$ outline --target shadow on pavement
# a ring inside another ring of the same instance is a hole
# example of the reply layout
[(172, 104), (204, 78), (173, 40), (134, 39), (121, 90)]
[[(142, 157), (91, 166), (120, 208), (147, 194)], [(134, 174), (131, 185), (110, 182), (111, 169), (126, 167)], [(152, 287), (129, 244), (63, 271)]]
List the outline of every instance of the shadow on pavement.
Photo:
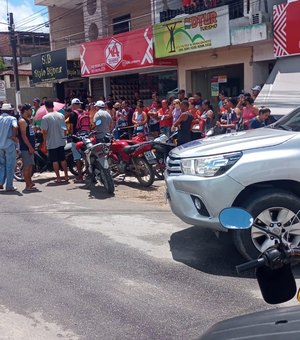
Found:
[(119, 179), (115, 179), (115, 185), (117, 186), (122, 185), (126, 186), (130, 188), (137, 189), (141, 191), (152, 192), (152, 191), (156, 191), (159, 186), (155, 185), (155, 183), (148, 187), (145, 187), (138, 182), (134, 182), (129, 180), (130, 181), (126, 181), (126, 177), (125, 180)]
[(172, 234), (169, 242), (172, 255), (174, 260), (200, 271), (215, 275), (241, 277), (254, 277), (254, 272), (248, 272), (238, 275), (235, 268), (236, 265), (246, 262), (240, 254), (236, 250), (231, 239), (230, 234), (221, 233), (219, 240), (212, 231), (195, 227), (191, 227)]
[[(197, 270), (215, 275), (254, 278), (255, 276), (254, 270), (249, 271), (239, 274), (238, 275), (234, 266), (247, 262), (237, 251), (232, 241), (231, 234), (229, 233), (220, 233), (220, 238), (218, 239), (212, 231), (194, 226), (172, 234), (169, 243), (173, 259)], [(296, 279), (300, 277), (300, 261), (292, 263), (293, 272)]]
[(0, 193), (0, 195), (4, 195), (15, 196), (23, 196), (23, 195), (20, 191), (16, 190), (17, 191), (11, 191), (1, 190)]
[(77, 189), (84, 190), (88, 193), (88, 198), (91, 199), (98, 199), (100, 200), (107, 199), (111, 198), (115, 196), (114, 194), (108, 194), (103, 186), (96, 184), (89, 185), (85, 184), (84, 185), (78, 186), (77, 185)]

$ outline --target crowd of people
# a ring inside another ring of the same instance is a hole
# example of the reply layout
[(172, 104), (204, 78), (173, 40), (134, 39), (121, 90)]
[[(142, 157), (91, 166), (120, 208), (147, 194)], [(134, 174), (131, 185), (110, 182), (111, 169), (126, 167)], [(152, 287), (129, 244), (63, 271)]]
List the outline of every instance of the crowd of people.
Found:
[[(133, 105), (123, 97), (116, 99), (111, 95), (105, 101), (103, 97), (94, 102), (90, 95), (84, 103), (78, 98), (72, 98), (60, 106), (61, 110), (55, 109), (55, 102), (45, 97), (41, 100), (34, 97), (32, 104), (19, 105), (17, 112), (9, 103), (3, 103), (1, 108), (0, 123), (0, 188), (9, 191), (18, 190), (13, 185), (16, 155), (16, 148), (20, 150), (24, 167), (25, 192), (31, 192), (36, 190), (35, 185), (32, 181), (32, 168), (34, 164), (34, 159), (36, 136), (40, 132), (43, 136), (42, 146), (53, 164), (57, 184), (69, 182), (67, 165), (65, 159), (64, 148), (66, 135), (73, 135), (82, 131), (96, 130), (96, 137), (98, 141), (102, 141), (106, 133), (112, 133), (115, 139), (122, 138), (124, 132), (128, 138), (134, 135), (142, 134), (151, 139), (163, 134), (170, 138), (173, 132), (177, 132), (177, 146), (193, 140), (204, 137), (209, 130), (214, 129), (214, 134), (258, 128), (271, 124), (274, 120), (269, 109), (265, 107), (259, 109), (254, 105), (254, 101), (260, 90), (260, 86), (252, 87), (252, 93), (243, 93), (236, 98), (227, 96), (224, 91), (220, 91), (218, 98), (218, 107), (214, 108), (209, 100), (203, 99), (200, 92), (187, 96), (185, 90), (180, 90), (177, 97), (165, 98), (161, 100), (157, 92), (153, 92), (151, 102), (147, 107), (137, 92)], [(84, 180), (82, 170), (81, 155), (73, 143), (72, 150), (77, 169), (78, 175), (74, 182), (81, 184)], [(42, 104), (46, 112), (41, 119), (37, 119)], [(64, 179), (60, 177), (60, 169), (64, 170)]]

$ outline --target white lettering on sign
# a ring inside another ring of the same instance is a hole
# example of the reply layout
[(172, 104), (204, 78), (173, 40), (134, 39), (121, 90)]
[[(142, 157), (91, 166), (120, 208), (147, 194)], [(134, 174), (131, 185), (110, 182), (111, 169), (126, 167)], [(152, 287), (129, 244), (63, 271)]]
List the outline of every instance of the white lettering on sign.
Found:
[(105, 50), (105, 56), (106, 64), (112, 68), (113, 69), (114, 69), (119, 65), (123, 58), (122, 44), (118, 41), (115, 39), (111, 39), (107, 46)]

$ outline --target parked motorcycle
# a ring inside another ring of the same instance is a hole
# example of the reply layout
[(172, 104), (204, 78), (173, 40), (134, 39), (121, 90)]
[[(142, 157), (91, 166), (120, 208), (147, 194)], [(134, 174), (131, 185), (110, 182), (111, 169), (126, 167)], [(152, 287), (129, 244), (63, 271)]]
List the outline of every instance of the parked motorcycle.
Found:
[(86, 168), (88, 177), (91, 183), (95, 180), (103, 184), (104, 187), (109, 194), (113, 194), (115, 190), (115, 186), (109, 166), (108, 158), (110, 151), (111, 139), (113, 138), (109, 135), (107, 135), (104, 142), (96, 143), (96, 139), (94, 138), (95, 132), (93, 132), (86, 134), (74, 136), (72, 137), (77, 140), (76, 145), (76, 149), (81, 153), (86, 164)]
[[(33, 173), (42, 173), (48, 171), (53, 171), (53, 166), (51, 161), (50, 163), (48, 156), (42, 149), (42, 141), (43, 143), (42, 137), (37, 135), (37, 142), (35, 147), (34, 160)], [(75, 176), (79, 175), (78, 174), (75, 161), (74, 160), (72, 150), (72, 144), (69, 140), (65, 147), (64, 146), (65, 151), (65, 155), (68, 167), (70, 172)], [(14, 178), (18, 181), (24, 181), (23, 172), (23, 161), (20, 153), (17, 154), (16, 162)]]
[(126, 140), (115, 140), (111, 145), (110, 149), (109, 162), (110, 168), (114, 177), (121, 175), (128, 176), (132, 176), (136, 177), (141, 185), (148, 187), (152, 185), (154, 181), (154, 171), (152, 165), (156, 162), (156, 158), (152, 150), (152, 146), (149, 142), (139, 143), (134, 142), (136, 141)]
[(159, 180), (163, 180), (164, 178), (164, 173), (166, 169), (166, 162), (168, 155), (171, 150), (177, 146), (178, 145), (174, 142), (178, 132), (174, 132), (169, 138), (165, 135), (161, 135), (161, 136), (155, 139), (151, 143), (156, 158), (156, 162), (153, 166), (155, 175)]
[[(286, 224), (274, 223), (267, 228), (253, 222), (253, 217), (246, 211), (240, 208), (227, 208), (221, 211), (219, 218), (222, 225), (229, 230), (234, 229), (248, 230), (252, 227), (254, 232), (266, 233), (274, 245), (265, 248), (264, 252), (260, 255), (258, 259), (247, 262), (236, 267), (238, 273), (253, 269), (255, 269), (257, 280), (263, 297), (266, 302), (270, 304), (277, 304), (286, 302), (290, 300), (296, 295), (297, 289), (295, 279), (291, 267), (291, 262), (294, 261), (298, 262), (300, 258), (300, 247), (292, 246), (289, 240), (289, 236), (285, 231), (285, 227), (293, 225), (295, 219), (300, 211), (293, 217), (286, 216)], [(209, 329), (200, 339), (206, 340), (229, 339), (256, 339), (263, 340), (268, 338), (277, 339), (300, 339), (300, 308), (296, 306), (294, 307), (282, 308), (254, 313), (234, 318), (220, 322)], [(299, 289), (297, 297), (299, 298)]]

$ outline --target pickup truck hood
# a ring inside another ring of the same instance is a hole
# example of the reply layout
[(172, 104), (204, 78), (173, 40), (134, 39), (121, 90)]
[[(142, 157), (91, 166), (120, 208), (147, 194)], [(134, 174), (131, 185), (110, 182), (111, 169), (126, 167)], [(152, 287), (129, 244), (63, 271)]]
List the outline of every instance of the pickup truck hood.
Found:
[(244, 131), (236, 133), (219, 135), (201, 139), (190, 142), (173, 149), (170, 153), (171, 156), (176, 157), (184, 158), (213, 155), (261, 148), (270, 147), (281, 144), (294, 137), (297, 133), (278, 129), (266, 128), (261, 128), (259, 129)]

